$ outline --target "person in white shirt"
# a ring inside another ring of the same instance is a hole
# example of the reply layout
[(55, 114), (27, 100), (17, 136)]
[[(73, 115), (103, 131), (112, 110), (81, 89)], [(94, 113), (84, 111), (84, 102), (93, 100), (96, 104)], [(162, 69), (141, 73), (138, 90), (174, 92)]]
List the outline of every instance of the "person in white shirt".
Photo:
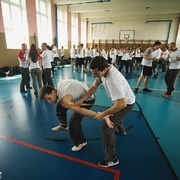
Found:
[(81, 72), (81, 66), (83, 69), (83, 73), (86, 73), (84, 62), (85, 58), (85, 52), (84, 45), (82, 44), (80, 44), (79, 49), (79, 58), (77, 58), (77, 64), (76, 62), (78, 74), (79, 73)]
[(85, 52), (85, 69), (88, 70), (86, 69), (89, 62), (89, 65), (92, 59), (92, 52), (89, 46), (88, 48)]
[(161, 57), (161, 62), (162, 60), (161, 64), (162, 68), (162, 72), (165, 72), (167, 63), (168, 61), (169, 51), (167, 46), (166, 45), (164, 52), (162, 52)]
[(52, 74), (52, 67), (51, 63), (53, 60), (53, 53), (52, 51), (48, 49), (48, 47), (47, 43), (42, 43), (42, 49), (43, 51), (41, 55), (42, 59), (43, 73), (43, 84), (45, 85), (47, 84), (53, 86), (52, 77), (51, 78)]
[(55, 43), (53, 46), (52, 44), (52, 49), (53, 55), (54, 59), (53, 57), (54, 63), (54, 64), (58, 66), (59, 69), (60, 58), (59, 60), (59, 56), (58, 49)]
[(31, 44), (30, 50), (26, 58), (26, 63), (29, 64), (29, 68), (31, 75), (33, 83), (34, 93), (37, 97), (38, 93), (36, 82), (36, 78), (37, 78), (39, 86), (39, 90), (42, 86), (42, 79), (41, 74), (39, 57), (38, 52), (35, 45), (33, 44)]
[[(67, 113), (68, 109), (72, 110), (73, 111), (71, 117), (70, 116), (69, 129), (70, 135), (74, 144), (74, 145), (71, 150), (73, 151), (77, 151), (81, 150), (85, 145), (86, 147), (87, 142), (86, 138), (85, 138), (81, 124), (82, 121), (84, 116), (95, 117), (96, 113), (96, 112), (89, 110), (94, 103), (95, 101), (95, 97), (96, 96), (92, 95), (85, 101), (84, 102), (87, 106), (82, 107), (78, 106), (76, 106), (74, 102), (79, 99), (85, 94), (88, 89), (88, 86), (82, 82), (73, 79), (70, 79), (66, 80), (62, 80), (57, 84), (57, 88), (54, 88), (48, 85), (43, 87), (40, 91), (40, 99), (42, 100), (46, 100), (50, 103), (53, 104), (57, 103), (56, 110), (56, 115), (58, 119), (60, 124), (56, 127), (52, 128), (53, 131), (62, 131), (62, 130), (66, 131), (68, 130), (67, 117)], [(109, 118), (106, 118), (105, 120), (107, 124), (111, 127), (111, 124)]]
[(144, 54), (144, 55), (141, 65), (142, 63), (142, 71), (137, 83), (137, 85), (135, 89), (136, 94), (137, 93), (141, 83), (144, 78), (144, 86), (143, 91), (147, 92), (151, 92), (151, 90), (147, 88), (148, 83), (149, 79), (149, 78), (152, 74), (152, 63), (153, 61), (157, 61), (155, 51), (161, 47), (161, 42), (157, 41), (156, 41), (153, 46), (154, 47), (151, 47), (147, 48)]
[(157, 78), (158, 72), (157, 65), (159, 60), (161, 56), (162, 51), (160, 48), (156, 50), (155, 53), (156, 55), (155, 56), (157, 60), (158, 61), (153, 61), (152, 64), (153, 78)]
[(100, 52), (97, 45), (95, 45), (95, 47), (93, 49), (93, 57), (99, 56), (100, 54)]
[(75, 50), (76, 46), (74, 44), (73, 46), (70, 50), (71, 64), (72, 70), (74, 70), (74, 67), (76, 63), (76, 48)]
[(171, 42), (169, 45), (169, 63), (170, 63), (165, 75), (164, 79), (167, 86), (167, 91), (161, 96), (166, 97), (172, 96), (171, 95), (174, 90), (174, 83), (179, 71), (180, 67), (180, 49), (177, 48), (175, 42)]
[(60, 52), (60, 58), (62, 67), (64, 67), (64, 61), (65, 51), (63, 46), (62, 45)]
[(24, 42), (21, 46), (21, 50), (19, 50), (17, 54), (20, 68), (20, 70), (22, 78), (20, 85), (20, 92), (26, 92), (25, 88), (26, 86), (26, 89), (32, 89), (32, 87), (30, 85), (30, 78), (28, 64), (26, 62), (26, 57), (28, 52), (27, 51), (27, 46)]
[(110, 53), (110, 59), (112, 60), (110, 60), (112, 64), (116, 67), (117, 67), (116, 58), (116, 52), (115, 48), (111, 48)]
[(123, 52), (123, 54), (121, 60), (121, 64), (119, 68), (120, 73), (122, 69), (125, 65), (126, 71), (126, 76), (128, 73), (129, 64), (128, 66), (129, 53), (129, 49), (127, 46)]
[(108, 59), (108, 55), (105, 47), (103, 47), (101, 52), (101, 56), (105, 58), (107, 61)]
[(135, 65), (137, 68), (137, 70), (140, 70), (140, 66), (143, 58), (142, 54), (141, 45), (139, 45), (137, 49), (136, 47), (135, 54)]
[(97, 77), (96, 78), (93, 84), (85, 94), (80, 100), (75, 102), (75, 103), (80, 105), (81, 104), (93, 94), (94, 94), (100, 85), (102, 83), (108, 95), (111, 99), (113, 104), (112, 107), (106, 109), (105, 111), (101, 112), (97, 112), (96, 116), (93, 118), (100, 120), (109, 115), (113, 115), (109, 117), (111, 121), (113, 124), (113, 128), (109, 128), (107, 124), (104, 123), (102, 128), (105, 156), (104, 160), (100, 161), (99, 161), (98, 165), (102, 167), (108, 167), (113, 166), (119, 163), (116, 152), (115, 148), (115, 133), (117, 129), (118, 129), (120, 133), (124, 135), (126, 134), (126, 130), (123, 124), (123, 118), (133, 109), (135, 101), (135, 97), (134, 94), (127, 81), (124, 77), (113, 65), (109, 65), (107, 61), (101, 56), (96, 56), (98, 57), (93, 58), (91, 62), (90, 67), (92, 74)]

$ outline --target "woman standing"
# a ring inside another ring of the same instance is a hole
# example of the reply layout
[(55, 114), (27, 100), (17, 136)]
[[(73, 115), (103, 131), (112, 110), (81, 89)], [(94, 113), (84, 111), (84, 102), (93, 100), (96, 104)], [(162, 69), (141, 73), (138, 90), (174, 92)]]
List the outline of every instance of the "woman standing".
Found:
[(40, 60), (40, 55), (39, 57), (38, 52), (35, 45), (33, 43), (30, 48), (29, 54), (27, 56), (26, 61), (29, 65), (29, 68), (33, 83), (34, 93), (37, 97), (38, 93), (38, 92), (36, 84), (36, 76), (38, 81), (39, 86), (39, 90), (42, 86), (42, 82), (41, 73), (40, 66), (39, 62), (40, 64), (39, 58)]

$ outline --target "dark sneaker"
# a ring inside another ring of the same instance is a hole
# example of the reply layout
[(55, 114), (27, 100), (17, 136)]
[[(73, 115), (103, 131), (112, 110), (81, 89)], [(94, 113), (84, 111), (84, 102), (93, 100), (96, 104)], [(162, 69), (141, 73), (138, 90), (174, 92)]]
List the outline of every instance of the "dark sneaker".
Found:
[(138, 91), (138, 88), (135, 88), (135, 93), (139, 92)]
[(154, 75), (153, 78), (157, 78), (157, 75)]
[(68, 131), (68, 127), (69, 126), (65, 125), (60, 124), (60, 125), (52, 128), (52, 131)]
[(147, 92), (151, 92), (151, 90), (147, 88), (144, 88), (143, 91)]
[(119, 160), (117, 159), (115, 159), (115, 160), (107, 162), (108, 161), (103, 160), (98, 162), (98, 165), (101, 167), (109, 167), (114, 166), (118, 164), (119, 164)]
[(32, 89), (32, 87), (30, 85), (29, 87), (25, 87), (28, 89)]

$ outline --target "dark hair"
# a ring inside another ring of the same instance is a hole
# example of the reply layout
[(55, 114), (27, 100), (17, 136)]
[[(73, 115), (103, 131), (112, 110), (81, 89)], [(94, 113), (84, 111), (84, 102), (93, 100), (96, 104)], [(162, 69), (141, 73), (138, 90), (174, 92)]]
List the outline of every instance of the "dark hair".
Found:
[(89, 69), (96, 69), (97, 67), (98, 71), (103, 71), (106, 67), (107, 69), (108, 65), (107, 61), (104, 57), (100, 56), (97, 56), (93, 58), (91, 62), (89, 67), (91, 68)]
[(36, 63), (38, 59), (38, 53), (35, 45), (33, 44), (31, 44), (30, 48), (29, 57), (30, 57), (32, 62)]
[(39, 96), (41, 100), (43, 100), (46, 94), (51, 94), (53, 89), (54, 91), (55, 89), (55, 88), (51, 86), (47, 85), (43, 86), (40, 90), (40, 92)]
[(153, 46), (159, 45), (163, 44), (159, 41), (155, 41), (154, 45)]

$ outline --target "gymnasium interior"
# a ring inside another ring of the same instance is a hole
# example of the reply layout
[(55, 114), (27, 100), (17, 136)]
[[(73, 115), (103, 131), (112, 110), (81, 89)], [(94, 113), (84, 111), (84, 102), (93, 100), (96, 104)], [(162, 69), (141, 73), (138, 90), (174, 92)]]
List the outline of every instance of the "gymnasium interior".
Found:
[[(142, 71), (135, 66), (126, 74), (124, 66), (121, 72), (129, 84), (136, 98), (136, 102), (132, 111), (123, 119), (127, 132), (124, 136), (116, 133), (116, 150), (120, 161), (118, 165), (107, 168), (99, 167), (97, 163), (104, 157), (102, 134), (101, 129), (103, 122), (84, 116), (82, 123), (83, 130), (87, 140), (87, 146), (77, 152), (71, 152), (73, 144), (68, 131), (53, 132), (51, 127), (58, 126), (58, 121), (56, 115), (56, 105), (40, 100), (39, 96), (35, 96), (33, 88), (20, 93), (21, 74), (19, 70), (18, 52), (21, 48), (22, 43), (26, 43), (28, 50), (33, 43), (41, 51), (41, 44), (56, 45), (60, 52), (62, 45), (65, 51), (63, 63), (59, 65), (55, 64), (53, 69), (52, 80), (55, 87), (60, 80), (75, 79), (84, 83), (90, 88), (96, 78), (92, 74), (88, 64), (85, 73), (72, 70), (70, 52), (73, 45), (83, 44), (85, 49), (97, 46), (100, 50), (105, 47), (110, 50), (113, 46), (116, 50), (127, 47), (136, 49), (140, 44), (143, 52), (157, 41), (161, 41), (161, 50), (174, 41), (178, 50), (180, 47), (180, 0), (174, 0), (103, 0), (0, 0), (0, 72), (6, 73), (0, 79), (0, 180), (73, 180), (97, 180), (101, 179), (106, 180), (175, 180), (180, 178), (180, 73), (176, 77), (174, 84), (174, 90), (169, 98), (161, 96), (166, 92), (167, 87), (164, 79), (166, 72), (162, 71), (161, 65), (157, 65), (157, 78), (150, 77), (148, 86), (153, 92), (144, 92), (142, 83), (137, 94), (134, 91)], [(101, 84), (95, 94), (96, 98), (95, 104), (91, 109), (99, 113), (112, 106), (112, 101), (108, 96), (104, 87)], [(68, 109), (67, 120), (71, 117), (72, 111)], [(117, 62), (116, 67), (119, 68), (121, 62)], [(33, 86), (31, 77), (29, 85)]]

